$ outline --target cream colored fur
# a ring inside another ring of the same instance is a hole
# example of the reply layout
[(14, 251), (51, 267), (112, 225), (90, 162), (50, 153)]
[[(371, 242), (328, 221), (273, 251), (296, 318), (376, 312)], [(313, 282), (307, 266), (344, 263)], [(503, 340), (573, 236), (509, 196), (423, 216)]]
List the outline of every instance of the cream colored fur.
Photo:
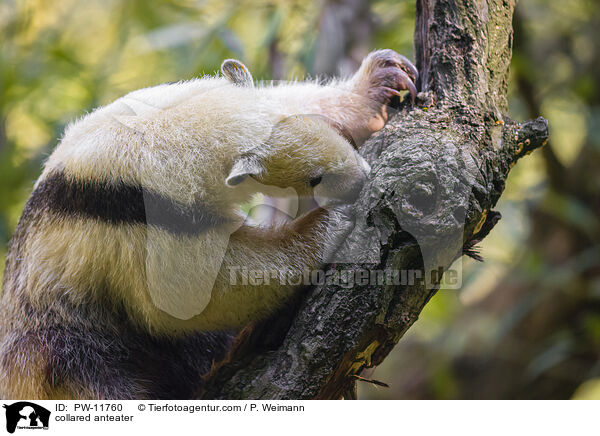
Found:
[[(139, 225), (112, 225), (88, 219), (48, 217), (43, 232), (29, 237), (27, 244), (28, 271), (22, 278), (40, 305), (49, 304), (54, 296), (40, 290), (52, 289), (69, 294), (74, 300), (100, 297), (95, 292), (112, 292), (115, 301), (123, 301), (133, 317), (150, 329), (161, 332), (239, 327), (277, 307), (292, 291), (288, 286), (230, 286), (229, 267), (269, 270), (292, 270), (300, 274), (304, 269), (315, 268), (327, 260), (324, 254), (327, 247), (339, 243), (333, 221), (317, 224), (306, 238), (287, 229), (263, 229), (246, 226), (231, 236), (242, 224), (238, 206), (257, 191), (279, 196), (279, 188), (292, 187), (301, 195), (315, 195), (323, 204), (342, 195), (365, 177), (365, 165), (347, 141), (332, 128), (327, 119), (362, 130), (371, 110), (358, 92), (360, 77), (344, 82), (333, 82), (325, 86), (313, 82), (261, 87), (237, 86), (217, 76), (135, 91), (85, 116), (68, 127), (58, 147), (48, 160), (40, 181), (53, 171), (60, 170), (77, 180), (105, 180), (142, 186), (186, 205), (203, 204), (228, 218), (230, 223), (192, 237), (171, 234), (158, 228)], [(242, 159), (250, 154), (263, 171), (237, 186), (229, 187), (225, 182), (234, 165), (247, 166)], [(308, 180), (325, 174), (323, 181), (313, 192)], [(89, 290), (90, 294), (81, 294), (82, 289)]]
[[(71, 124), (47, 162), (9, 247), (0, 306), (0, 397), (20, 399), (101, 398), (194, 398), (210, 366), (224, 358), (231, 344), (231, 330), (268, 316), (295, 292), (304, 272), (323, 266), (353, 227), (348, 205), (359, 193), (369, 168), (348, 141), (349, 136), (357, 146), (386, 120), (383, 106), (399, 89), (417, 93), (408, 75), (417, 76), (409, 61), (389, 49), (369, 54), (357, 74), (347, 81), (255, 86), (249, 70), (233, 59), (223, 64), (224, 77), (209, 77), (135, 91)], [(239, 211), (241, 205), (258, 192), (271, 196), (310, 196), (323, 206), (282, 225), (251, 225)], [(159, 195), (175, 203), (222, 217), (197, 233), (178, 232), (147, 215), (157, 208), (146, 208), (147, 225), (139, 208), (141, 187), (147, 205)], [(243, 282), (239, 269), (266, 274), (283, 273), (292, 282), (280, 283), (277, 276), (257, 285)], [(132, 207), (115, 214), (105, 210), (107, 201), (132, 201)], [(119, 185), (119, 191), (99, 192), (110, 186)], [(63, 176), (78, 183), (69, 186)]]

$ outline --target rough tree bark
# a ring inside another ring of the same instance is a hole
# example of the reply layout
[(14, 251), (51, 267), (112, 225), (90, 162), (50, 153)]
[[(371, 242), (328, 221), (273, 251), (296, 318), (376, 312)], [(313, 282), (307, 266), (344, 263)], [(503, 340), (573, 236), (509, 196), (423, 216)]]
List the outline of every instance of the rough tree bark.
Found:
[(373, 167), (371, 179), (357, 203), (358, 223), (340, 254), (342, 259), (352, 259), (352, 264), (337, 264), (328, 272), (340, 275), (344, 270), (363, 271), (416, 271), (433, 280), (409, 282), (403, 275), (401, 284), (388, 280), (381, 284), (329, 284), (318, 286), (305, 295), (294, 312), (286, 311), (256, 327), (248, 339), (248, 345), (237, 350), (231, 361), (216, 370), (200, 397), (205, 398), (265, 399), (354, 398), (356, 378), (364, 368), (379, 364), (413, 323), (435, 291), (439, 276), (430, 273), (445, 269), (486, 235), (498, 220), (499, 213), (491, 211), (502, 193), (509, 170), (519, 158), (544, 145), (548, 134), (547, 122), (541, 118), (520, 124), (507, 118), (506, 91), (512, 44), (512, 17), (515, 0), (419, 0), (417, 4), (415, 43), (420, 92), (415, 107), (405, 107), (376, 135), (365, 144), (361, 152)]

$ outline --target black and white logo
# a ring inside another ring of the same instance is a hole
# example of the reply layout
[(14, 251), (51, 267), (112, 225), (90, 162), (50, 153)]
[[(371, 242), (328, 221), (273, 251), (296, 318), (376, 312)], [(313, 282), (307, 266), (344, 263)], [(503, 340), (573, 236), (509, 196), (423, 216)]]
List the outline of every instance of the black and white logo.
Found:
[(50, 416), (51, 412), (43, 407), (31, 402), (22, 401), (20, 402), (16, 402), (10, 405), (2, 405), (6, 410), (6, 430), (10, 433), (14, 433), (16, 429), (48, 429)]

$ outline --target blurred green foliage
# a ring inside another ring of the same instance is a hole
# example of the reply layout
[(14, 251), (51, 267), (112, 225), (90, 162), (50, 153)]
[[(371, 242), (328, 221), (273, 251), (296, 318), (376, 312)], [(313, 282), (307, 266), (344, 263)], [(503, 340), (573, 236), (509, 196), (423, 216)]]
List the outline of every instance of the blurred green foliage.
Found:
[[(132, 90), (161, 83), (215, 73), (224, 58), (235, 57), (247, 64), (257, 79), (300, 78), (319, 72), (314, 67), (325, 1), (279, 0), (228, 1), (208, 0), (93, 0), (85, 1), (6, 0), (0, 3), (0, 258), (3, 262), (6, 246), (26, 200), (46, 158), (71, 120)], [(361, 385), (361, 397), (394, 398), (414, 397), (459, 398), (464, 396), (452, 359), (474, 348), (481, 353), (491, 349), (546, 298), (543, 289), (568, 289), (592, 265), (598, 265), (598, 253), (591, 247), (559, 263), (549, 260), (548, 251), (522, 248), (529, 243), (536, 208), (581, 231), (590, 241), (598, 237), (598, 211), (584, 200), (556, 188), (550, 182), (548, 156), (536, 152), (513, 168), (505, 194), (497, 208), (504, 217), (483, 245), (484, 265), (462, 259), (463, 290), (440, 291), (389, 359), (371, 375), (393, 384), (390, 390)], [(586, 144), (600, 148), (599, 80), (600, 54), (597, 44), (600, 28), (599, 11), (595, 1), (554, 2), (531, 0), (520, 3), (509, 100), (513, 119), (524, 120), (540, 113), (550, 120), (552, 155), (564, 171), (574, 164)], [(415, 10), (413, 1), (382, 0), (369, 2), (373, 24), (367, 48), (393, 48), (412, 58), (412, 36)], [(531, 378), (549, 370), (577, 347), (576, 330), (548, 331), (545, 342), (528, 366)], [(509, 302), (508, 307), (492, 311), (472, 309), (498, 291), (505, 280), (527, 283), (528, 292)], [(588, 366), (576, 398), (600, 397), (599, 362)], [(591, 338), (592, 354), (600, 355), (600, 314), (586, 311), (581, 329)], [(600, 300), (600, 279), (591, 278), (579, 290)], [(417, 394), (416, 386), (427, 385), (426, 393)], [(273, 66), (281, 58), (283, 74)], [(416, 345), (428, 351), (413, 354)], [(459, 323), (464, 316), (470, 320), (468, 325)], [(364, 53), (351, 53), (359, 59)]]

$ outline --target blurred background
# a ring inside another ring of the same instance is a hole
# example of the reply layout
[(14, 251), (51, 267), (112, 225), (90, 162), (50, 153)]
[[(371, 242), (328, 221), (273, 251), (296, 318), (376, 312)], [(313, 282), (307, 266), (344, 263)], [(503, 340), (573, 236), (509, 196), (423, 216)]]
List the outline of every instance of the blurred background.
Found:
[[(595, 0), (548, 1), (529, 0), (518, 3), (514, 24), (515, 33), (509, 97), (511, 117), (519, 121), (542, 115), (550, 121), (551, 139), (547, 147), (519, 162), (510, 175), (505, 193), (497, 208), (504, 217), (481, 246), (485, 263), (462, 259), (463, 285), (461, 291), (441, 289), (383, 365), (367, 372), (366, 376), (389, 383), (390, 389), (360, 384), (359, 398), (429, 399), (522, 398), (600, 398), (600, 47), (600, 7)], [(374, 48), (392, 48), (414, 60), (412, 44), (415, 8), (414, 1), (393, 0), (254, 0), (250, 1), (186, 0), (57, 0), (3, 0), (0, 4), (0, 266), (2, 270), (8, 241), (45, 158), (52, 152), (67, 123), (90, 110), (137, 88), (214, 73), (224, 58), (240, 58), (258, 79), (282, 79), (351, 74), (366, 54)]]

